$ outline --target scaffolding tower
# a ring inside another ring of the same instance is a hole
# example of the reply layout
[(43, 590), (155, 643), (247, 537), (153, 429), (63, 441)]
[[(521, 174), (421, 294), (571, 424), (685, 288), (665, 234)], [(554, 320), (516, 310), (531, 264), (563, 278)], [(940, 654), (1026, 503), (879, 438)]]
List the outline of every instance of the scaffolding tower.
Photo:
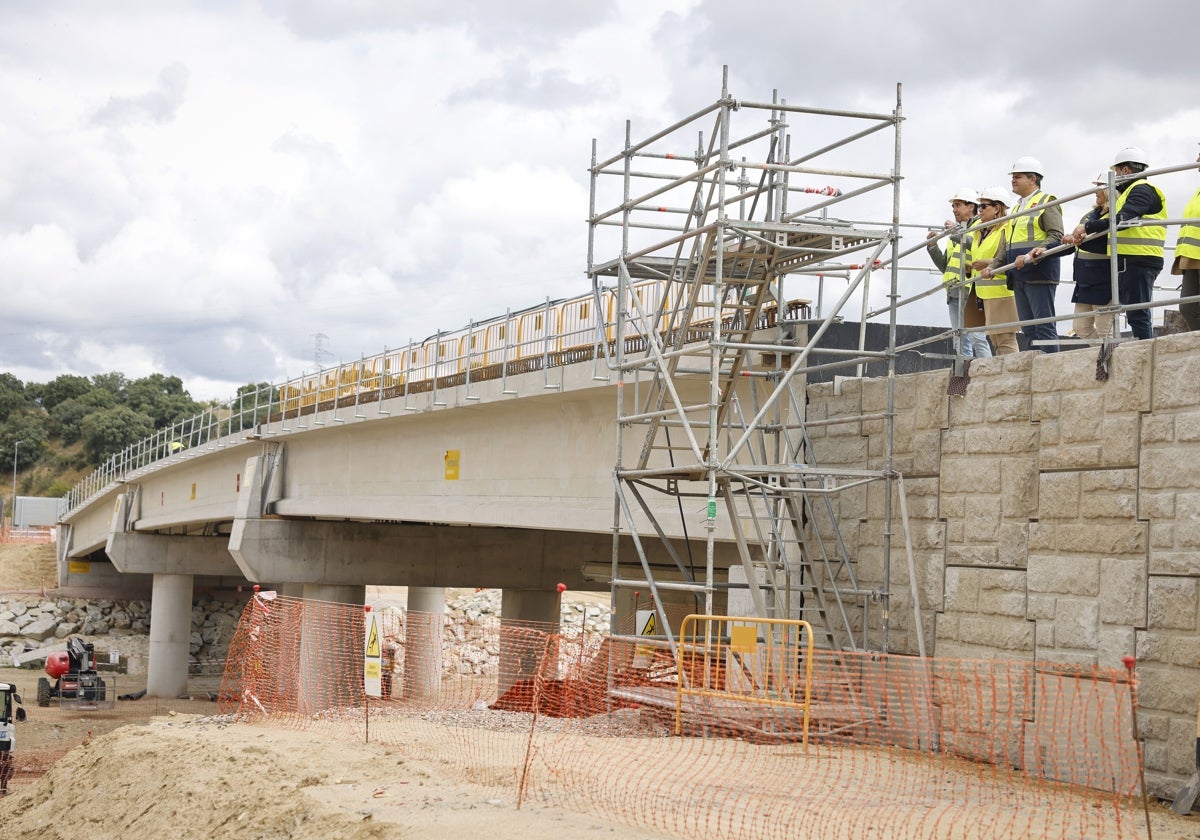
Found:
[[(808, 620), (820, 647), (887, 651), (893, 487), (898, 481), (903, 506), (903, 485), (891, 462), (896, 311), (891, 307), (888, 347), (880, 352), (819, 350), (821, 338), (859, 296), (865, 313), (873, 270), (890, 265), (889, 300), (896, 301), (899, 215), (901, 96), (888, 114), (794, 106), (773, 93), (770, 102), (739, 101), (731, 97), (725, 68), (719, 100), (670, 126), (636, 142), (627, 121), (623, 149), (602, 159), (592, 143), (588, 268), (599, 307), (602, 292), (616, 291), (616, 332), (605, 342), (618, 387), (612, 574), (613, 616), (621, 587), (649, 593), (658, 618), (655, 634), (674, 654), (678, 638), (662, 596), (671, 589), (693, 599), (694, 611), (712, 615), (719, 592), (744, 589), (755, 616)], [(844, 469), (816, 463), (804, 411), (806, 374), (814, 370), (854, 366), (880, 359), (888, 364), (887, 406), (874, 417), (885, 424), (886, 448), (876, 470)], [(873, 482), (886, 483), (882, 583), (871, 590), (861, 585), (831, 501), (838, 493)], [(687, 534), (689, 513), (701, 522), (706, 546), (703, 568), (681, 556), (668, 534)], [(835, 304), (809, 319), (807, 301), (826, 277), (845, 277), (848, 286)], [(741, 573), (715, 568), (716, 545), (735, 543)], [(665, 571), (648, 560), (647, 539), (660, 539), (674, 567)], [(675, 528), (650, 498), (651, 493), (673, 498), (683, 521)], [(850, 222), (830, 215), (835, 210), (886, 217), (890, 200), (890, 222)], [(638, 559), (619, 556), (623, 537), (631, 538)], [(812, 147), (797, 153), (798, 137)]]

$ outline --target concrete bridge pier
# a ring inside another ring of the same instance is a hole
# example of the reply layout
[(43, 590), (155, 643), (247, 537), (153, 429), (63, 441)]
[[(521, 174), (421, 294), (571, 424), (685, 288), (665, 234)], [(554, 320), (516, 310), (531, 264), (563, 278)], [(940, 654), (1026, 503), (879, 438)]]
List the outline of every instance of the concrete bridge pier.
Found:
[(131, 525), (137, 518), (136, 494), (126, 493), (119, 496), (111, 518), (105, 552), (120, 573), (152, 574), (151, 619), (147, 673), (147, 695), (158, 697), (175, 697), (186, 693), (194, 577), (198, 576), (241, 579), (240, 571), (228, 551), (226, 539), (222, 537), (168, 535), (135, 532)]
[(545, 633), (558, 630), (561, 593), (541, 589), (517, 589), (507, 588), (502, 591), (501, 614), (501, 631), (499, 657), (498, 695), (502, 696), (514, 683), (534, 679), (537, 674), (538, 664), (547, 653)]
[[(338, 705), (347, 695), (361, 688), (363, 677), (363, 605), (365, 601), (365, 585), (303, 584), (303, 596), (305, 601), (300, 630), (298, 683), (296, 687), (298, 712), (310, 714)], [(354, 605), (358, 610), (346, 610), (343, 605)]]
[(154, 574), (153, 578), (147, 672), (147, 694), (152, 697), (174, 698), (187, 693), (188, 681), (188, 665), (192, 610), (193, 576), (182, 574)]
[(404, 699), (436, 700), (439, 694), (442, 674), (442, 645), (445, 604), (445, 589), (440, 587), (409, 586), (407, 600), (407, 621), (405, 635), (404, 664)]

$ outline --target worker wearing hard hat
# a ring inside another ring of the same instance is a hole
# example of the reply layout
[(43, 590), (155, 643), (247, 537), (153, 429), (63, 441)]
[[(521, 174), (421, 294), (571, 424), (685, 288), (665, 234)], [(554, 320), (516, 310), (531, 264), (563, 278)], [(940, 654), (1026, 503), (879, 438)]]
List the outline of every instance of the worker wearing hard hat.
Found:
[[(947, 236), (945, 252), (937, 245), (937, 231), (929, 231), (927, 250), (934, 263), (943, 273), (943, 282), (946, 290), (950, 324), (956, 330), (966, 326), (983, 326), (983, 320), (978, 314), (978, 298), (974, 295), (970, 279), (972, 275), (970, 250), (972, 238), (970, 231), (976, 220), (979, 195), (972, 189), (964, 187), (956, 191), (950, 200), (953, 221), (946, 220), (944, 230), (959, 229)], [(983, 358), (992, 356), (987, 337), (980, 333), (962, 334), (961, 347), (962, 355), (967, 358)]]
[[(1112, 313), (1096, 315), (1094, 310), (1111, 303), (1111, 281), (1107, 234), (1076, 243), (1074, 231), (1064, 237), (1064, 242), (1077, 244), (1072, 271), (1074, 287), (1071, 299), (1074, 305), (1073, 331), (1076, 337), (1087, 339), (1104, 338), (1110, 335), (1114, 318)], [(1080, 220), (1081, 227), (1092, 221), (1108, 219), (1108, 171), (1101, 171), (1093, 181), (1095, 204)]]
[[(1057, 254), (1044, 257), (1046, 251), (1059, 245), (1063, 234), (1062, 215), (1060, 205), (1044, 206), (1057, 199), (1041, 190), (1044, 168), (1036, 158), (1024, 156), (1016, 160), (1010, 170), (1012, 190), (1019, 198), (1011, 210), (1010, 219), (1006, 228), (1006, 248), (985, 272), (989, 278), (992, 270), (1002, 264), (1013, 263), (1015, 267), (1008, 272), (1008, 281), (1014, 291), (1016, 307), (1021, 321), (1025, 322), (1055, 317), (1055, 297), (1060, 272)], [(1059, 349), (1056, 322), (1023, 325), (1022, 329), (1031, 348), (1054, 353)]]
[[(986, 187), (980, 194), (980, 219), (973, 231), (972, 254), (973, 265), (978, 271), (986, 268), (1005, 247), (1006, 224), (1001, 221), (1006, 215), (1008, 206), (1013, 203), (1013, 197), (1004, 187)], [(1008, 285), (1006, 274), (1000, 273), (987, 278), (977, 277), (974, 291), (983, 304), (986, 325), (1014, 324), (1018, 319), (1014, 293)], [(1015, 325), (990, 330), (986, 332), (995, 346), (996, 356), (1019, 352)]]
[[(1117, 174), (1117, 196), (1111, 212), (1118, 224), (1140, 220), (1143, 224), (1116, 230), (1116, 243), (1119, 301), (1126, 305), (1144, 304), (1151, 301), (1154, 281), (1163, 268), (1166, 227), (1161, 222), (1167, 218), (1167, 203), (1162, 191), (1139, 174), (1149, 167), (1146, 152), (1137, 147), (1125, 147), (1115, 155), (1112, 168)], [(1151, 318), (1148, 308), (1128, 309), (1126, 316), (1134, 337), (1140, 339), (1153, 338)], [(1101, 231), (1109, 226), (1108, 218), (1088, 221), (1076, 227), (1071, 234), (1070, 242), (1081, 241), (1086, 234)], [(1114, 246), (1109, 242), (1109, 255)]]
[[(1198, 190), (1185, 207), (1183, 215), (1185, 219), (1192, 220), (1183, 225), (1179, 230), (1171, 272), (1174, 275), (1182, 275), (1181, 297), (1192, 297), (1200, 295), (1200, 190)], [(1180, 311), (1190, 331), (1200, 330), (1200, 301), (1180, 304)], [(1196, 160), (1200, 163), (1200, 155)]]

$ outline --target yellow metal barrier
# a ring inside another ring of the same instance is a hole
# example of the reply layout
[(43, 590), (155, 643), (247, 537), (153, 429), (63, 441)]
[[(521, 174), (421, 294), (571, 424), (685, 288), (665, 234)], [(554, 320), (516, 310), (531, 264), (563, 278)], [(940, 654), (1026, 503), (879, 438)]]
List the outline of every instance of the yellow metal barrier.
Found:
[(677, 652), (678, 686), (675, 716), (675, 735), (681, 734), (685, 710), (707, 722), (772, 736), (794, 731), (794, 723), (801, 723), (802, 742), (807, 744), (811, 710), (811, 690), (814, 643), (810, 625), (806, 621), (747, 617), (692, 614), (681, 622)]

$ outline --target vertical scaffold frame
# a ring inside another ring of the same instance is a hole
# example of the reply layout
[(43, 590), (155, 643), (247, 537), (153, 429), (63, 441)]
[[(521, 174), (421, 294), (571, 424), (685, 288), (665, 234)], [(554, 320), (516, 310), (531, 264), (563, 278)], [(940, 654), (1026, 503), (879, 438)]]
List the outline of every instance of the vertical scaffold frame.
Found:
[[(612, 575), (613, 635), (618, 636), (617, 601), (621, 588), (648, 592), (659, 620), (653, 642), (676, 652), (678, 640), (662, 593), (693, 599), (691, 612), (713, 614), (718, 592), (745, 589), (754, 614), (766, 618), (808, 620), (823, 648), (888, 651), (893, 491), (898, 491), (904, 520), (903, 484), (892, 463), (896, 312), (890, 308), (888, 346), (883, 351), (835, 350), (815, 346), (857, 295), (866, 312), (873, 270), (890, 268), (889, 301), (897, 300), (901, 162), (901, 87), (890, 114), (791, 106), (776, 93), (769, 102), (737, 101), (730, 94), (726, 67), (719, 100), (636, 143), (627, 121), (623, 149), (602, 159), (592, 143), (588, 270), (598, 302), (603, 290), (617, 309), (614, 329), (602, 341), (617, 385), (618, 434), (615, 446)], [(887, 399), (883, 410), (847, 421), (879, 420), (885, 425), (885, 451), (875, 470), (845, 469), (815, 463), (807, 427), (844, 421), (809, 422), (805, 416), (805, 376), (814, 370), (845, 369), (881, 359), (887, 363)], [(861, 588), (831, 497), (874, 482), (884, 483), (883, 581), (876, 589)], [(847, 290), (818, 319), (808, 319), (808, 301), (794, 296), (830, 276), (847, 278)], [(680, 551), (690, 552), (688, 505), (702, 507), (705, 553), (702, 571)], [(725, 579), (715, 560), (719, 543), (735, 544), (744, 581)], [(890, 189), (890, 222), (845, 222), (829, 214), (848, 204), (860, 219), (885, 214)], [(812, 122), (812, 150), (793, 153), (794, 122)], [(670, 561), (652, 562), (647, 540), (652, 532)], [(813, 187), (798, 182), (816, 175), (847, 186)], [(845, 163), (875, 154), (876, 168), (855, 168)], [(918, 643), (924, 653), (918, 598), (913, 597)], [(734, 133), (755, 116), (766, 122)], [(692, 152), (682, 150), (690, 137), (699, 137)]]

